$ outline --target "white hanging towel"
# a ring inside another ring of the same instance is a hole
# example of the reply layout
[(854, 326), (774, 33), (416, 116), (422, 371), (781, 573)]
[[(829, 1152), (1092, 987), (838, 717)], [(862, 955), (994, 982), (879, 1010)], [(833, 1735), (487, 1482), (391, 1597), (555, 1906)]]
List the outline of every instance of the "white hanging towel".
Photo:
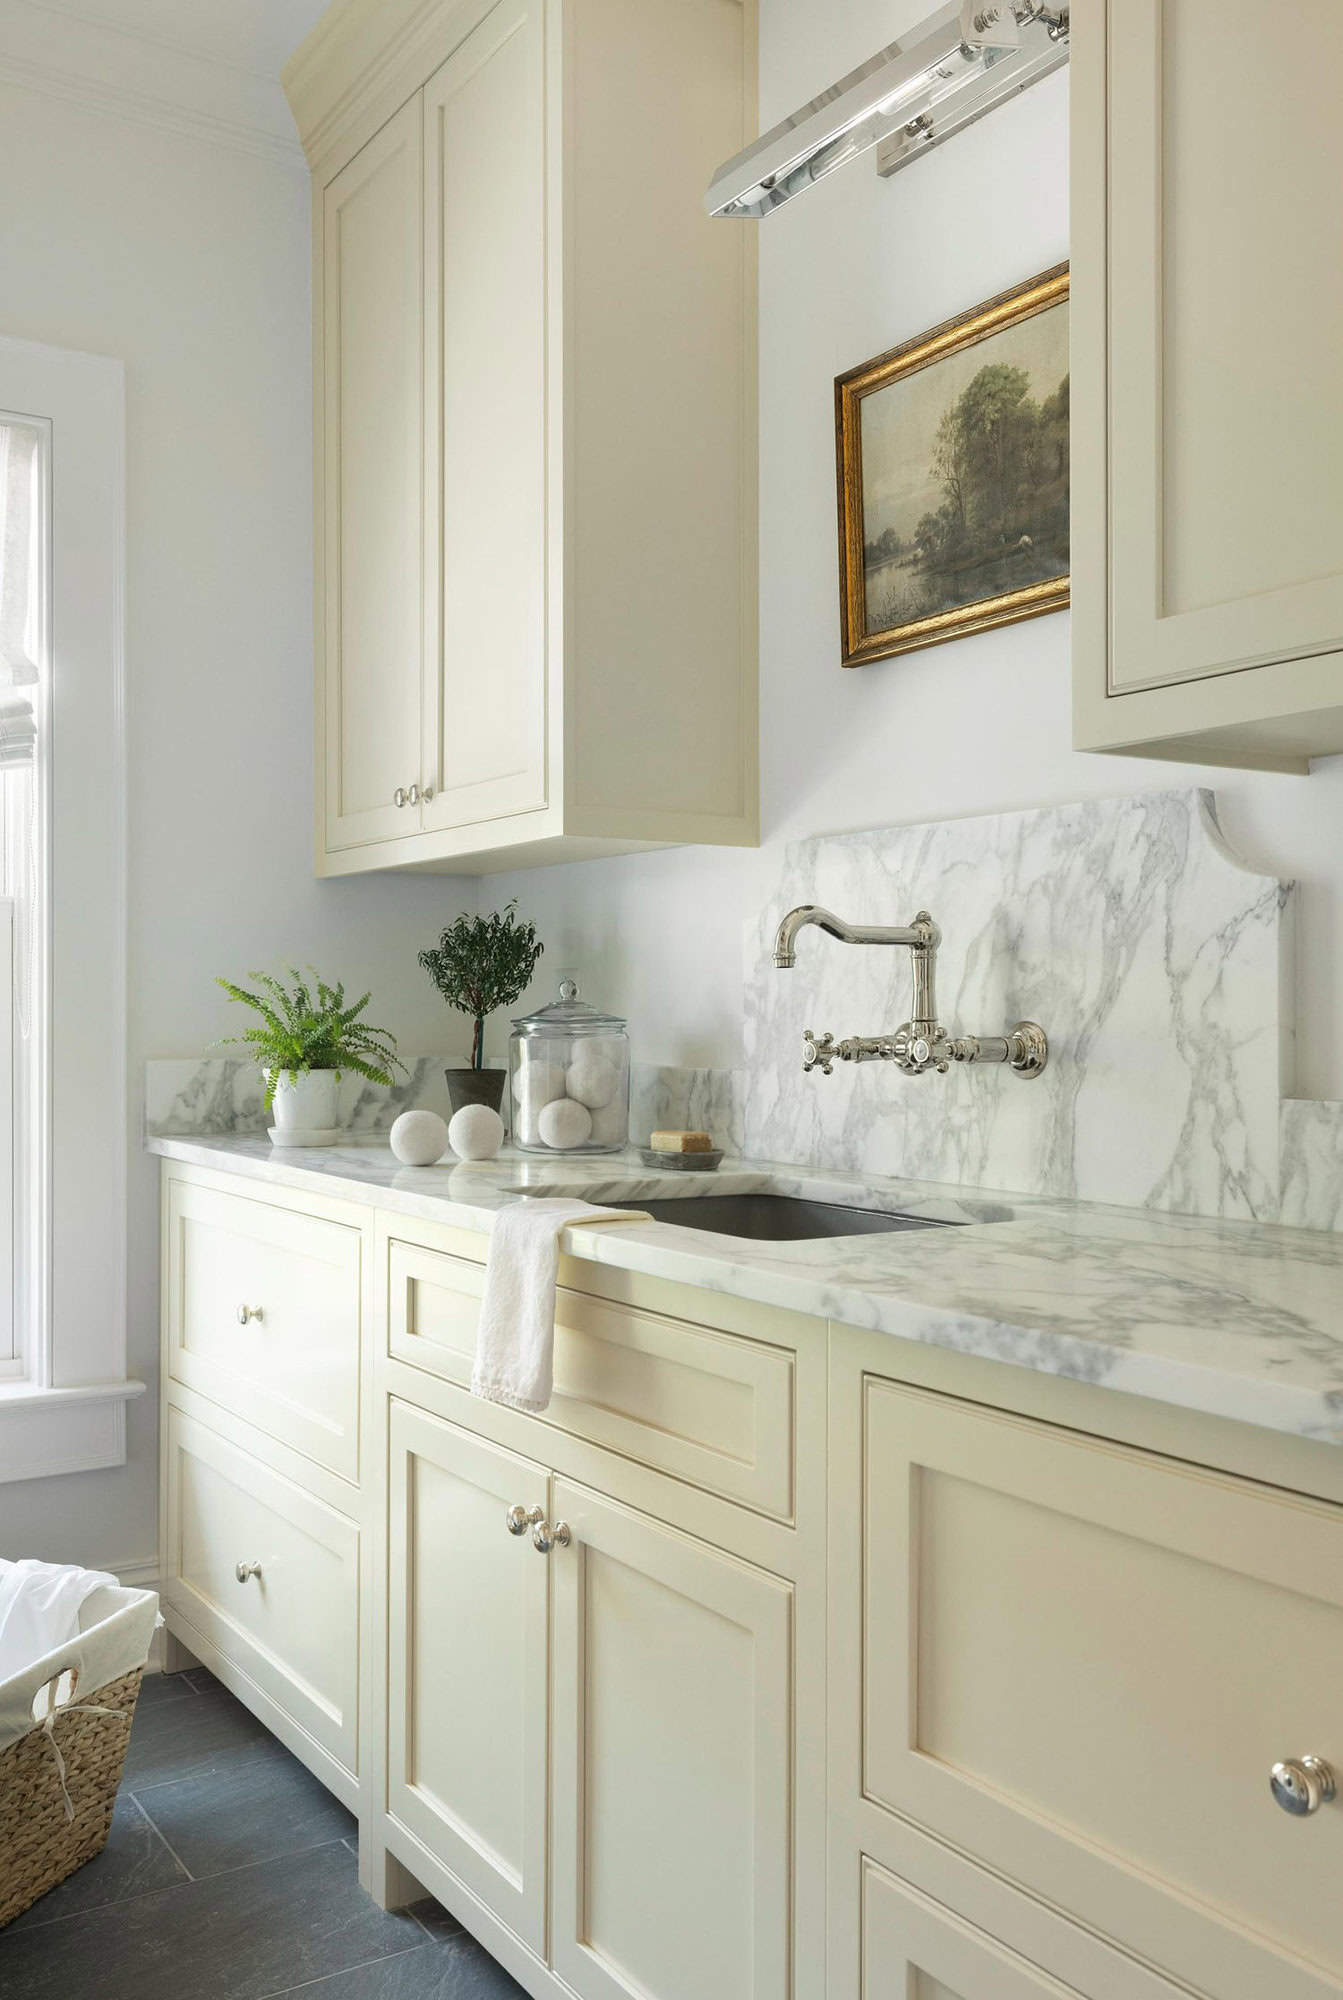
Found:
[(472, 1395), (534, 1414), (547, 1409), (552, 1395), (556, 1285), (560, 1236), (567, 1227), (648, 1221), (645, 1211), (597, 1207), (573, 1198), (520, 1199), (499, 1211), (491, 1234), (472, 1381)]

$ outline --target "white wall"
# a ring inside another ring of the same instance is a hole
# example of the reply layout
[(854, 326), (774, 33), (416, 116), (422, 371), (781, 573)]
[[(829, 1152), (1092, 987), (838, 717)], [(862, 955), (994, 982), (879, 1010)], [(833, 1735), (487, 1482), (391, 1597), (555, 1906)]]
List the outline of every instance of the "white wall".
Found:
[[(196, 1054), (233, 1024), (212, 976), (293, 959), (374, 989), (373, 1015), (417, 1051), (460, 1044), (414, 955), (476, 892), (448, 878), (386, 878), (318, 884), (311, 867), (311, 470), (308, 185), (304, 170), (93, 113), (49, 96), (0, 88), (5, 197), (0, 207), (0, 332), (122, 356), (128, 376), (129, 1060), (137, 1100), (146, 1056)], [(140, 1152), (138, 1127), (130, 1133), (130, 1370), (150, 1382), (150, 1395), (129, 1407), (130, 1461), (124, 1470), (0, 1487), (0, 1550), (114, 1565), (149, 1561), (155, 1553), (155, 1384), (157, 1341), (157, 1165)]]
[[(784, 840), (826, 830), (919, 821), (1190, 782), (1215, 785), (1231, 840), (1253, 863), (1299, 879), (1299, 1093), (1343, 1099), (1343, 759), (1332, 759), (1309, 779), (1229, 773), (1074, 753), (1070, 747), (1068, 617), (1064, 613), (849, 672), (839, 669), (832, 377), (1067, 257), (1067, 77), (1065, 71), (886, 183), (868, 159), (841, 171), (761, 224), (763, 853), (691, 850), (517, 874), (493, 885), (538, 920), (550, 947), (542, 967), (573, 966), (600, 1003), (629, 1011), (635, 1050), (649, 1061), (731, 1063), (739, 1054), (741, 927)], [(762, 125), (786, 114), (929, 11), (922, 0), (762, 0)], [(894, 900), (892, 922), (917, 908), (921, 886), (912, 881)]]

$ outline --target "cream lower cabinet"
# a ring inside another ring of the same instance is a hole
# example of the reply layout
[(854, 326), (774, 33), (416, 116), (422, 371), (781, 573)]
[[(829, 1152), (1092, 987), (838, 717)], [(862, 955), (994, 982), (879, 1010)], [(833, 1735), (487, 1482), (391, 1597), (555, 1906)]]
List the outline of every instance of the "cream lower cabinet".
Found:
[(1312, 1754), (1343, 1774), (1343, 1465), (1338, 1450), (572, 1258), (560, 1261), (554, 1399), (539, 1417), (476, 1401), (467, 1389), (486, 1243), (468, 1232), (168, 1162), (164, 1196), (163, 1602), (170, 1634), (213, 1668), (360, 1816), (360, 1877), (389, 1905), (432, 1892), (473, 1930), (535, 2000), (1319, 2000), (1343, 1994), (1343, 1802), (1291, 1818), (1269, 1794), (1272, 1765)]
[[(785, 2000), (791, 1989), (793, 1585), (726, 1552), (398, 1398), (391, 1405), (388, 1814), (568, 1987), (588, 2000)], [(511, 1507), (536, 1514), (555, 1542), (548, 1555), (507, 1526)]]
[(168, 1160), (162, 1179), (162, 1318), (160, 1484), (161, 1600), (170, 1643), (211, 1668), (352, 1810), (365, 1811), (364, 1764), (372, 1692), (361, 1649), (361, 1603), (374, 1548), (366, 1524), (373, 1321), (371, 1212), (349, 1203), (267, 1186)]
[[(974, 1864), (946, 1895), (1003, 1941), (1050, 1965), (1040, 1910), (1046, 1908), (1139, 1959), (1187, 1989), (1229, 2000), (1320, 2000), (1343, 1989), (1343, 1809), (1294, 1820), (1273, 1801), (1268, 1780), (1275, 1762), (1313, 1754), (1343, 1769), (1343, 1509), (1277, 1487), (877, 1375), (873, 1340), (837, 1334), (832, 1350), (831, 1677), (832, 1993), (854, 1993), (858, 1951), (873, 1952), (870, 1913), (857, 1907), (879, 1865), (920, 1880), (929, 1852), (954, 1852)], [(1064, 1975), (1083, 1992), (1144, 1993), (1137, 1969), (1116, 1957), (1096, 1987)], [(886, 1896), (882, 1936), (902, 1930)]]

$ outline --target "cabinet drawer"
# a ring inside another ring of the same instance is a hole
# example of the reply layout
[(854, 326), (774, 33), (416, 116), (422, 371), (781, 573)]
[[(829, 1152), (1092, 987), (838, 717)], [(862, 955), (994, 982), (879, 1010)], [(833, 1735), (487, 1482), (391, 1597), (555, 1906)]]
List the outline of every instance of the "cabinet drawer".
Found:
[(347, 1479), (358, 1479), (362, 1233), (357, 1226), (175, 1178), (166, 1183), (165, 1224), (167, 1363), (170, 1376)]
[(1098, 1941), (1079, 1933), (1072, 1946), (1069, 1979), (1059, 1978), (873, 1862), (863, 1858), (861, 1898), (861, 1995), (867, 2000), (1019, 2000), (1179, 2000), (1176, 1988)]
[(1334, 1992), (1343, 1969), (1343, 1804), (1294, 1821), (1271, 1801), (1268, 1779), (1274, 1760), (1314, 1753), (1343, 1769), (1343, 1509), (868, 1377), (865, 1382), (862, 1788), (868, 1801), (906, 1816), (1220, 2000)]
[[(779, 1519), (793, 1514), (795, 1358), (793, 1351), (561, 1286), (557, 1295), (554, 1397), (542, 1421)], [(470, 1384), (484, 1276), (482, 1264), (393, 1237), (388, 1245), (389, 1343), (392, 1356), (464, 1387)]]
[[(348, 1772), (357, 1769), (358, 1605), (359, 1535), (353, 1522), (231, 1441), (171, 1405), (165, 1409), (165, 1576), (164, 1599), (249, 1676)], [(238, 1564), (259, 1566), (259, 1573), (239, 1581)]]

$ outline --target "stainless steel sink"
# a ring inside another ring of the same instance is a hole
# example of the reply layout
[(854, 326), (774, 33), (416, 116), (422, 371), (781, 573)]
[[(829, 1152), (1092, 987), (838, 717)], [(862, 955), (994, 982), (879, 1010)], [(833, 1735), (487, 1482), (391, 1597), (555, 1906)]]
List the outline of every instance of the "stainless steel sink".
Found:
[(953, 1222), (870, 1210), (762, 1192), (644, 1201), (637, 1204), (655, 1220), (757, 1241), (774, 1242), (813, 1240), (954, 1226)]

